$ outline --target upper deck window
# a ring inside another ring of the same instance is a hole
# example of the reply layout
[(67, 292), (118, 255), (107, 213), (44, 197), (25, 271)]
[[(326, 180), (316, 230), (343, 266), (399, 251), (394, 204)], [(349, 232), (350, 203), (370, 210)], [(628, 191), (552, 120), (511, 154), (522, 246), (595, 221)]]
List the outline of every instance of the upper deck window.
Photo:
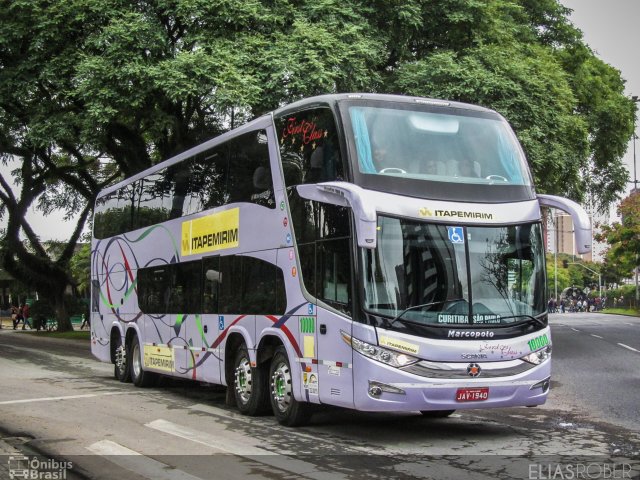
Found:
[(344, 180), (344, 172), (334, 118), (331, 109), (324, 107), (320, 107), (287, 114), (275, 119), (286, 186), (289, 187), (300, 184), (315, 183), (336, 180)]
[(481, 198), (485, 201), (512, 201), (532, 198), (532, 183), (526, 160), (514, 133), (500, 116), (492, 111), (430, 106), (406, 102), (361, 101), (347, 103), (344, 121), (347, 132), (351, 137), (351, 157), (354, 182), (368, 188), (421, 197), (447, 200), (476, 201)]
[(514, 185), (531, 185), (521, 152), (510, 129), (503, 120), (460, 115), (391, 108), (363, 107), (350, 107), (349, 111), (357, 151), (359, 172), (367, 174), (403, 176), (438, 181), (473, 183), (501, 182)]

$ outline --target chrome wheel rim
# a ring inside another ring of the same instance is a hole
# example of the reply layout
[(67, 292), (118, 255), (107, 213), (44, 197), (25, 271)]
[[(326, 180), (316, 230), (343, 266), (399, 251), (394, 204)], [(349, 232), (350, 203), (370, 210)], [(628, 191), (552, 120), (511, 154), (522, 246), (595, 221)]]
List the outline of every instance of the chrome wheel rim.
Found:
[(135, 379), (140, 376), (142, 370), (141, 366), (140, 351), (139, 346), (136, 341), (133, 346), (132, 355), (132, 371)]
[(252, 377), (251, 366), (247, 357), (243, 357), (240, 361), (235, 370), (235, 389), (239, 397), (243, 404), (249, 403), (252, 391)]
[(123, 345), (119, 345), (116, 349), (115, 354), (115, 364), (119, 374), (123, 374), (125, 369), (126, 361), (126, 351)]
[(292, 398), (291, 379), (291, 373), (288, 365), (281, 361), (276, 367), (271, 377), (271, 394), (276, 406), (280, 412), (286, 412), (289, 407), (290, 407)]

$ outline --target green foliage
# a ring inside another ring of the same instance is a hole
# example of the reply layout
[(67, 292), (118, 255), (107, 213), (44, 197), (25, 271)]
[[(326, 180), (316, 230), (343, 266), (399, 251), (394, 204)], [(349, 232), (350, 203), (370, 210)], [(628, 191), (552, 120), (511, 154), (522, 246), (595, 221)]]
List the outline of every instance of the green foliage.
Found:
[[(548, 291), (550, 296), (555, 296), (556, 280), (558, 295), (566, 288), (574, 286), (582, 288), (587, 287), (598, 292), (598, 276), (596, 272), (601, 273), (602, 265), (591, 262), (585, 262), (567, 254), (557, 254), (557, 270), (556, 267), (556, 259), (553, 254), (546, 253), (547, 283)], [(604, 288), (605, 284), (604, 277), (600, 277)], [(564, 267), (563, 262), (567, 262), (567, 267)]]
[(91, 248), (89, 243), (84, 243), (77, 250), (70, 262), (70, 267), (72, 276), (75, 281), (78, 292), (84, 296), (88, 296), (90, 289), (90, 256)]
[[(5, 176), (0, 176), (0, 214), (9, 218), (3, 244), (12, 254), (5, 257), (4, 268), (54, 298), (63, 317), (62, 296), (66, 285), (74, 282), (68, 267), (99, 189), (290, 101), (314, 94), (353, 91), (406, 93), (466, 101), (495, 108), (511, 122), (529, 159), (539, 192), (567, 195), (579, 201), (589, 194), (602, 208), (616, 199), (624, 187), (627, 175), (621, 160), (633, 127), (634, 104), (622, 94), (624, 82), (619, 72), (597, 58), (568, 20), (568, 11), (555, 0), (409, 0), (403, 1), (363, 0), (161, 0), (156, 2), (107, 0), (16, 0), (0, 2), (0, 160), (18, 159), (19, 192), (14, 192)], [(69, 216), (81, 213), (74, 234), (56, 256), (49, 256), (25, 218), (25, 212), (36, 205), (43, 213), (62, 208)]]
[(618, 207), (618, 213), (621, 218), (621, 222), (616, 222), (611, 225), (606, 225), (602, 227), (602, 233), (595, 237), (600, 241), (606, 241), (609, 246), (606, 255), (606, 262), (621, 276), (627, 277), (631, 276), (632, 272), (640, 263), (640, 194), (636, 191), (624, 199)]
[(626, 285), (606, 291), (607, 305), (612, 307), (614, 304), (614, 299), (617, 299), (616, 306), (622, 308), (627, 308), (631, 307), (640, 308), (635, 301), (635, 297), (636, 289), (635, 285)]

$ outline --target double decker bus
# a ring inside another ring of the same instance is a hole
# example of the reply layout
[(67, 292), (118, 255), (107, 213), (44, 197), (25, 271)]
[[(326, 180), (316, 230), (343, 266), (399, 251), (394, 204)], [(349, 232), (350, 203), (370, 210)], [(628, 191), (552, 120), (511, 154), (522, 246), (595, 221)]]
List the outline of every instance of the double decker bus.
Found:
[(113, 363), (116, 378), (146, 387), (163, 375), (227, 386), (227, 401), (249, 416), (271, 411), (282, 425), (304, 424), (319, 403), (366, 411), (416, 411), (428, 416), (446, 416), (458, 409), (541, 405), (547, 398), (550, 382), (551, 339), (546, 308), (545, 258), (541, 207), (561, 208), (573, 217), (578, 252), (590, 250), (590, 220), (578, 203), (555, 196), (536, 194), (523, 151), (506, 121), (494, 111), (466, 104), (422, 98), (371, 94), (336, 94), (310, 98), (288, 105), (161, 163), (101, 192), (96, 202), (92, 246), (91, 352), (100, 360)]

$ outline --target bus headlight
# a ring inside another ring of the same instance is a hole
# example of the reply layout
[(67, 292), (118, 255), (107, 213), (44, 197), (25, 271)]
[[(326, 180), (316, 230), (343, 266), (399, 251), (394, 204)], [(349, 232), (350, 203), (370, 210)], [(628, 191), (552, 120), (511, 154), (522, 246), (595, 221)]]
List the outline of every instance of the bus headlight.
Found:
[(523, 360), (534, 365), (538, 365), (542, 363), (551, 357), (552, 349), (550, 345), (540, 350), (531, 353), (521, 358)]
[(351, 336), (345, 332), (341, 331), (342, 338), (347, 344), (351, 345), (354, 350), (367, 357), (388, 365), (398, 368), (403, 367), (418, 362), (418, 358), (402, 353), (397, 352), (375, 345), (370, 344)]

